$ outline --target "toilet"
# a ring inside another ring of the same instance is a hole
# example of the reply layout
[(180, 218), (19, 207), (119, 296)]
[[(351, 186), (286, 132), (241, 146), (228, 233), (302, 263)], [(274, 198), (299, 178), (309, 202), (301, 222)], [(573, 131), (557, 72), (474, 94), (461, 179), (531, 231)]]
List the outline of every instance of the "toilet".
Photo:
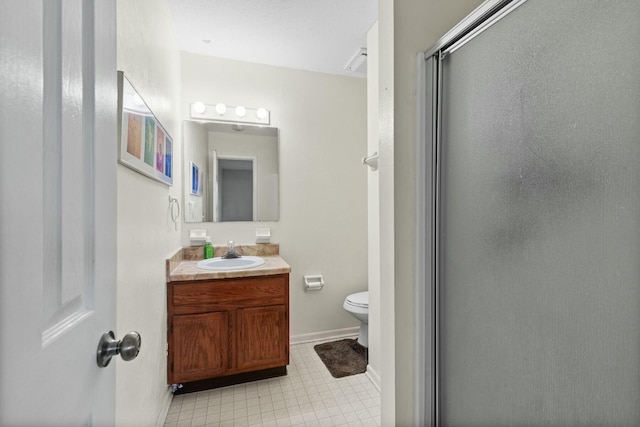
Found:
[(358, 339), (358, 343), (365, 347), (368, 347), (368, 291), (365, 291), (352, 294), (347, 296), (342, 307), (361, 322)]

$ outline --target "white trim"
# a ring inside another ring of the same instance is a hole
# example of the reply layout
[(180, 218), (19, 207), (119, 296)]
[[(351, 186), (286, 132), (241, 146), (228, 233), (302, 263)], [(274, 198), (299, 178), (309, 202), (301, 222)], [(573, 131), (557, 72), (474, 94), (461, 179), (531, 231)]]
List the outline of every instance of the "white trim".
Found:
[(170, 388), (167, 388), (167, 392), (163, 401), (160, 412), (155, 425), (157, 427), (163, 427), (173, 398), (173, 393), (171, 393)]
[(366, 368), (366, 370), (365, 374), (376, 388), (379, 392), (381, 392), (380, 379), (380, 375), (368, 364)]
[(322, 341), (346, 338), (350, 338), (357, 337), (359, 333), (359, 326), (346, 328), (324, 331), (290, 336), (290, 344), (293, 345), (306, 343), (318, 341)]
[(258, 214), (259, 210), (258, 203), (258, 168), (257, 157), (252, 157), (253, 189), (253, 210), (252, 214), (253, 218), (253, 221), (259, 221)]

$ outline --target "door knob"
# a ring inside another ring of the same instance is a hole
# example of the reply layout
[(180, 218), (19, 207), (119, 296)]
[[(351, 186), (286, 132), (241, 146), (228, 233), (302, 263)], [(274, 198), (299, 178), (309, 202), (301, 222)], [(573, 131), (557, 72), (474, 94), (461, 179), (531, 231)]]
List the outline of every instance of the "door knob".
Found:
[(109, 363), (112, 357), (119, 354), (123, 360), (128, 361), (135, 359), (140, 351), (141, 341), (141, 337), (138, 332), (132, 331), (126, 334), (125, 335), (122, 340), (116, 340), (113, 331), (109, 331), (104, 333), (98, 345), (97, 352), (97, 363), (99, 367), (106, 367)]

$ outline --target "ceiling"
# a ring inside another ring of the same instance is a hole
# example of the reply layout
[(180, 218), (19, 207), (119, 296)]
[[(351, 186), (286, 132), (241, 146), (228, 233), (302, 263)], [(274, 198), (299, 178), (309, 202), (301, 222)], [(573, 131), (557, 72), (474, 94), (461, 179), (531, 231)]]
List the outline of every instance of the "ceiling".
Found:
[(360, 66), (356, 72), (346, 71), (345, 67), (361, 48), (366, 47), (366, 34), (377, 18), (377, 0), (168, 0), (177, 32), (181, 50), (194, 53), (256, 63), (327, 73), (362, 77), (366, 75), (366, 67)]

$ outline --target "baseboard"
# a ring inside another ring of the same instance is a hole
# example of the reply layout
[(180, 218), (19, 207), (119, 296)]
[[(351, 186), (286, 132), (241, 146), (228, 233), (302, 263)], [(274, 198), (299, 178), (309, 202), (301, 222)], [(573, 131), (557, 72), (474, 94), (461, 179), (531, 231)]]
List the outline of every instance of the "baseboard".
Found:
[(366, 371), (365, 374), (377, 389), (380, 393), (381, 390), (380, 383), (380, 377), (378, 373), (370, 366), (372, 365), (367, 365)]
[(156, 427), (163, 427), (172, 401), (173, 395), (168, 387), (167, 392), (164, 398), (162, 405), (161, 410), (156, 422)]
[(319, 341), (325, 341), (346, 338), (350, 338), (359, 335), (359, 327), (351, 327), (349, 328), (345, 328), (312, 333), (296, 335), (290, 336), (290, 344), (292, 345), (305, 343)]

